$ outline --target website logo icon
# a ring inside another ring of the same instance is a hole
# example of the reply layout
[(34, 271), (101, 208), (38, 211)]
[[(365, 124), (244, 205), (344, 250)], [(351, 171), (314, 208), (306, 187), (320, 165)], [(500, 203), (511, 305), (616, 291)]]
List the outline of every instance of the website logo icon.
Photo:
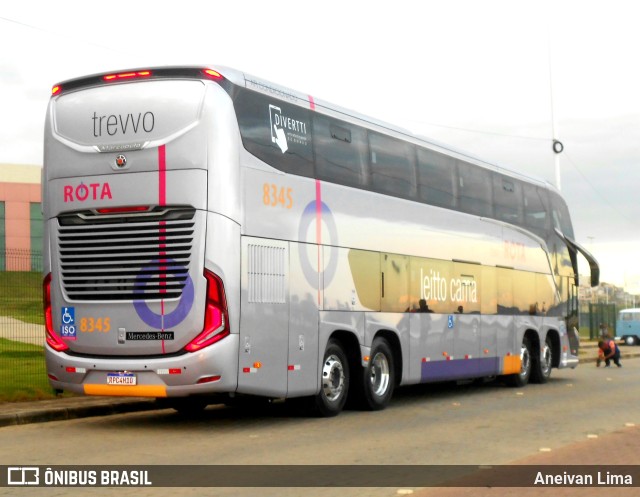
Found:
[(39, 467), (7, 467), (7, 485), (18, 486), (39, 485), (40, 482), (39, 477)]

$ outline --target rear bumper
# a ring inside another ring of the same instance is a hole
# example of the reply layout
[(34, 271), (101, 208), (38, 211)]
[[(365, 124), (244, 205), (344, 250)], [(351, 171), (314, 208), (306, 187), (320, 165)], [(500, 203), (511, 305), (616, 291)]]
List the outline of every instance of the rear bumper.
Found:
[[(77, 357), (55, 351), (46, 346), (46, 364), (51, 386), (55, 389), (89, 395), (152, 397), (180, 397), (235, 392), (237, 388), (238, 352), (239, 335), (233, 333), (217, 343), (197, 352), (170, 357), (139, 358)], [(131, 372), (135, 379), (135, 385), (115, 384), (108, 384), (108, 373)]]

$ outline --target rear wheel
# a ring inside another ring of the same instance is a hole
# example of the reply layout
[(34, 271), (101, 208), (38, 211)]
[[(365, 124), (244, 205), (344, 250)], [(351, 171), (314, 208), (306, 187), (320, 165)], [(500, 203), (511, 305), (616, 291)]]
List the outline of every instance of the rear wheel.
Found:
[(553, 359), (553, 349), (550, 337), (547, 337), (544, 345), (537, 360), (532, 361), (532, 366), (531, 379), (533, 382), (543, 384), (547, 382), (551, 375)]
[(631, 345), (635, 345), (637, 342), (637, 340), (635, 336), (625, 336), (624, 339), (625, 344), (631, 346)]
[(521, 369), (519, 373), (514, 374), (507, 376), (507, 383), (513, 387), (522, 387), (528, 384), (532, 369), (532, 361), (531, 346), (528, 338), (524, 336), (520, 353), (521, 365)]
[(377, 338), (373, 341), (369, 363), (363, 370), (361, 389), (361, 407), (368, 410), (383, 410), (389, 403), (392, 396), (395, 384), (395, 374), (393, 355), (390, 347), (387, 341), (382, 338)]
[(320, 391), (315, 397), (315, 407), (317, 412), (324, 417), (330, 417), (335, 416), (341, 412), (345, 404), (347, 398), (349, 387), (349, 367), (346, 355), (342, 346), (338, 341), (331, 339), (328, 343), (325, 351), (323, 363), (321, 369), (321, 386)]

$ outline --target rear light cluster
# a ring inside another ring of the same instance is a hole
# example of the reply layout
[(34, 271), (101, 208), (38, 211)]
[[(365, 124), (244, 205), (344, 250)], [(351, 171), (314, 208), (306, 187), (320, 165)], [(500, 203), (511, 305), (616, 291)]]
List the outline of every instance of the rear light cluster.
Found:
[(54, 331), (52, 318), (51, 297), (51, 283), (52, 277), (50, 272), (44, 279), (43, 284), (43, 301), (45, 321), (46, 339), (47, 344), (55, 350), (59, 352), (66, 350), (68, 346)]
[[(230, 334), (227, 304), (222, 280), (212, 272), (205, 270), (204, 274), (207, 284), (206, 305), (203, 331), (184, 348), (187, 352), (195, 352), (215, 343), (226, 337)], [(53, 326), (51, 300), (51, 273), (48, 273), (43, 282), (43, 295), (46, 335), (46, 343), (56, 351), (61, 352), (70, 348), (54, 330)]]
[(204, 275), (207, 281), (207, 294), (204, 325), (203, 331), (185, 347), (185, 351), (192, 352), (200, 350), (221, 340), (230, 334), (226, 298), (222, 281), (218, 276), (206, 269)]
[(198, 79), (203, 78), (214, 80), (222, 80), (225, 78), (218, 72), (209, 68), (164, 68), (152, 70), (138, 70), (108, 74), (100, 76), (94, 76), (68, 81), (61, 85), (55, 85), (52, 89), (52, 96), (56, 96), (64, 90), (76, 89), (85, 86), (93, 86), (101, 84), (122, 81), (153, 78), (166, 78), (185, 77)]

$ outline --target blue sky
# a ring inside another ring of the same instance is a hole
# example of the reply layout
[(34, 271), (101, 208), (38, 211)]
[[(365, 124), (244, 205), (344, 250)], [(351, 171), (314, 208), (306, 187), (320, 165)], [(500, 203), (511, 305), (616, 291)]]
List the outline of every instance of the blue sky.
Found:
[(79, 1), (49, 2), (25, 0), (0, 6), (0, 112), (0, 163), (42, 164), (43, 121), (52, 85), (64, 79), (116, 69), (173, 64), (219, 64), (233, 67), (329, 101), (402, 126), (409, 130), (467, 151), (483, 159), (555, 182), (555, 163), (551, 145), (553, 134), (566, 146), (560, 158), (562, 192), (571, 209), (577, 239), (601, 261), (603, 280), (640, 293), (640, 242), (638, 188), (640, 184), (640, 66), (637, 62), (640, 33), (636, 25), (640, 9), (633, 1), (460, 1), (290, 1), (268, 2), (249, 0), (234, 2), (185, 0), (169, 8), (155, 1), (112, 1), (106, 6)]

